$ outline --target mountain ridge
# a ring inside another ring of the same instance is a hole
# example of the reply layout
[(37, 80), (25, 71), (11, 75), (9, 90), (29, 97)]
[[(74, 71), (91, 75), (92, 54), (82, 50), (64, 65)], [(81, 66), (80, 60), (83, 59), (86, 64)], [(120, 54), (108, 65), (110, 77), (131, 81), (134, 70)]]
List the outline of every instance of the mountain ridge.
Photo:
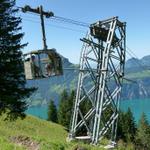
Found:
[[(31, 80), (27, 81), (27, 86), (31, 87), (33, 86), (38, 87), (38, 90), (34, 93), (33, 93), (31, 97), (27, 99), (28, 103), (32, 106), (43, 105), (47, 105), (50, 99), (52, 99), (55, 101), (56, 105), (58, 105), (60, 97), (61, 92), (65, 89), (69, 91), (76, 88), (77, 84), (78, 76), (78, 65), (76, 65), (72, 63), (70, 63), (68, 59), (62, 56), (62, 59), (64, 70), (65, 68), (63, 76), (52, 76), (54, 77), (38, 80)], [(132, 58), (126, 61), (125, 68), (125, 77), (129, 79), (134, 80), (134, 82), (132, 82), (124, 81), (122, 92), (122, 96), (121, 94), (122, 99), (135, 99), (146, 98), (150, 98), (150, 69), (149, 71), (150, 65), (150, 55), (147, 55), (140, 59), (134, 58)], [(71, 69), (66, 69), (69, 68)]]

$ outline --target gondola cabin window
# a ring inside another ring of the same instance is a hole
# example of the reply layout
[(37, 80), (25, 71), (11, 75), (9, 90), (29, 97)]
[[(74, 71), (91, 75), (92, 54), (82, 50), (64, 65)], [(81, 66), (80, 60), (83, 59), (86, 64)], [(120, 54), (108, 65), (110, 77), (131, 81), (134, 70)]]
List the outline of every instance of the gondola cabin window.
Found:
[(24, 55), (24, 67), (25, 75), (26, 79), (38, 79), (50, 77), (54, 76), (58, 76), (63, 74), (62, 65), (62, 61), (60, 56), (56, 51), (55, 49), (50, 49), (48, 50), (43, 50), (33, 51), (29, 53), (25, 54)]

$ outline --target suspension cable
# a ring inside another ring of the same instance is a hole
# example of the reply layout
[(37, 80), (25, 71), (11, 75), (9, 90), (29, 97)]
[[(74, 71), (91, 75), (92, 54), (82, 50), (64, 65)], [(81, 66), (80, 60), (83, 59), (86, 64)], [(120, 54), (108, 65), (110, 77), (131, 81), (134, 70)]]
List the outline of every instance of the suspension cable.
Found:
[[(71, 19), (63, 17), (57, 16), (52, 16), (51, 19), (54, 20), (62, 22), (71, 24), (84, 27), (89, 27), (90, 25), (89, 24), (84, 22), (78, 21)], [(18, 6), (14, 6), (17, 8), (22, 11), (23, 7)], [(32, 14), (37, 15), (39, 14), (35, 14), (31, 12)]]

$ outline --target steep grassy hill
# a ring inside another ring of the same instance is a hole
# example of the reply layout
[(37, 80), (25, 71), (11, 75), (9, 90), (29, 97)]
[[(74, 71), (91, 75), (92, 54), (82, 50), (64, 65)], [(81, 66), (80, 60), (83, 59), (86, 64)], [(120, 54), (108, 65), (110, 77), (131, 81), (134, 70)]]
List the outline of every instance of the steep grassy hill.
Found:
[(12, 150), (16, 148), (16, 149), (21, 150), (26, 148), (35, 150), (39, 149), (46, 150), (60, 149), (60, 150), (65, 146), (65, 138), (67, 135), (67, 133), (62, 126), (49, 122), (35, 118), (36, 117), (34, 117), (29, 116), (25, 118), (27, 119), (21, 120), (20, 119), (15, 122), (3, 121), (3, 117), (0, 118), (0, 150)]
[[(15, 122), (3, 121), (4, 117), (3, 115), (1, 118), (0, 116), (0, 150), (80, 150), (76, 147), (82, 147), (82, 150), (102, 150), (104, 149), (99, 147), (94, 146), (94, 147), (88, 144), (85, 144), (77, 142), (73, 142), (67, 143), (66, 140), (67, 134), (68, 134), (63, 127), (57, 124), (39, 119), (31, 116), (27, 116), (26, 119), (22, 120), (19, 119)], [(126, 147), (118, 148), (119, 149), (128, 149), (126, 145)], [(132, 150), (132, 146), (130, 145), (129, 144), (129, 149)]]

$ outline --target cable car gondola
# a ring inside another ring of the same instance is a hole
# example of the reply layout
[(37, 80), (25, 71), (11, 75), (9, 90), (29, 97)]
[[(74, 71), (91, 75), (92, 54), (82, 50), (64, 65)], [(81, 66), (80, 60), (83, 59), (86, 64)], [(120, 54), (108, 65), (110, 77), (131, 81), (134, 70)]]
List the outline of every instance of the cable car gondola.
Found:
[(45, 29), (44, 22), (44, 16), (48, 18), (54, 16), (53, 12), (44, 12), (42, 6), (38, 7), (39, 8), (34, 9), (27, 5), (23, 8), (22, 9), (22, 10), (24, 13), (28, 11), (34, 13), (38, 14), (40, 15), (42, 32), (43, 40), (43, 49), (41, 50), (32, 51), (23, 55), (24, 62), (24, 66), (25, 76), (27, 80), (30, 79), (38, 79), (61, 75), (63, 74), (61, 57), (56, 51), (55, 49), (49, 49), (47, 48), (46, 39)]
[(24, 62), (24, 66), (25, 76), (27, 80), (38, 79), (45, 78), (53, 76), (58, 76), (63, 74), (62, 64), (61, 57), (56, 51), (55, 49), (47, 49), (45, 50), (40, 50), (32, 51), (23, 55)]

